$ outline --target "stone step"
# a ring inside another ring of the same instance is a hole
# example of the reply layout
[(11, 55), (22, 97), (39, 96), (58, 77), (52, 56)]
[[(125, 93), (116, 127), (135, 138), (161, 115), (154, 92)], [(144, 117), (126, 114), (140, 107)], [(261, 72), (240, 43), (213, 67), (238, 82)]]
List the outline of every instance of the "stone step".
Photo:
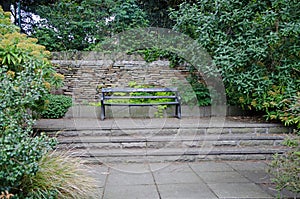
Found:
[(60, 148), (65, 147), (72, 146), (72, 148), (100, 148), (150, 148), (175, 147), (184, 148), (191, 147), (214, 146), (241, 146), (239, 147), (248, 146), (279, 146), (285, 138), (285, 135), (244, 135), (240, 134), (232, 135), (213, 135), (208, 135), (186, 136), (164, 136), (142, 137), (121, 136), (105, 137), (90, 136), (74, 137), (61, 137), (58, 139), (60, 144)]
[(183, 149), (175, 148), (153, 149), (127, 149), (119, 150), (115, 149), (99, 150), (78, 150), (74, 149), (71, 151), (71, 155), (77, 157), (81, 157), (89, 163), (105, 163), (103, 164), (114, 162), (160, 162), (183, 161), (189, 161), (212, 160), (263, 160), (270, 159), (274, 153), (282, 153), (288, 150), (284, 147), (278, 147), (267, 148), (259, 147), (246, 147), (242, 148), (238, 147), (233, 148), (231, 147), (224, 147), (220, 148), (210, 147), (206, 147), (199, 149)]
[(113, 130), (121, 131), (128, 131), (132, 130), (134, 131), (153, 130), (157, 131), (158, 129), (167, 130), (184, 130), (197, 129), (208, 130), (212, 129), (217, 130), (224, 129), (224, 132), (229, 132), (232, 128), (234, 133), (240, 131), (245, 132), (252, 131), (256, 129), (257, 132), (274, 133), (282, 133), (291, 131), (291, 129), (285, 127), (280, 124), (270, 123), (260, 123), (248, 121), (247, 122), (227, 120), (223, 118), (182, 118), (181, 120), (174, 118), (148, 119), (122, 119), (118, 118), (113, 120), (111, 119), (102, 121), (94, 119), (42, 119), (37, 121), (35, 127), (41, 131), (59, 131), (63, 130), (72, 131), (86, 131), (86, 130), (98, 132), (115, 131)]
[(245, 122), (228, 120), (224, 121), (220, 118), (184, 118), (180, 120), (174, 118), (160, 119), (130, 119), (126, 119), (106, 120), (102, 121), (89, 119), (75, 119), (51, 120), (41, 121), (37, 125), (39, 131), (46, 131), (49, 135), (57, 137), (59, 141), (58, 150), (66, 150), (71, 152), (74, 156), (81, 157), (91, 163), (130, 162), (144, 162), (189, 161), (212, 160), (255, 160), (270, 159), (274, 153), (283, 153), (287, 148), (281, 146), (282, 141), (291, 130), (279, 124), (267, 123)]
[(231, 132), (226, 129), (218, 132), (219, 129), (195, 129), (191, 128), (179, 129), (174, 128), (158, 129), (122, 129), (90, 130), (90, 129), (75, 131), (63, 131), (58, 134), (59, 143), (58, 150), (71, 150), (74, 156), (81, 157), (90, 163), (127, 162), (140, 162), (149, 161), (154, 162), (177, 161), (219, 160), (253, 160), (270, 159), (274, 153), (281, 153), (286, 149), (280, 145), (287, 135), (282, 133), (282, 131), (272, 131), (276, 133), (269, 133), (270, 127), (268, 127), (268, 131), (257, 129), (256, 127), (246, 128), (239, 127), (238, 130), (231, 128)]
[(55, 136), (67, 137), (80, 136), (80, 137), (85, 136), (129, 136), (147, 137), (155, 135), (196, 135), (203, 134), (201, 135), (212, 134), (255, 134), (253, 135), (260, 134), (277, 134), (290, 133), (291, 129), (280, 126), (271, 126), (269, 127), (227, 127), (221, 128), (215, 127), (181, 128), (152, 128), (130, 129), (89, 129), (73, 130), (51, 131), (46, 131), (48, 135)]

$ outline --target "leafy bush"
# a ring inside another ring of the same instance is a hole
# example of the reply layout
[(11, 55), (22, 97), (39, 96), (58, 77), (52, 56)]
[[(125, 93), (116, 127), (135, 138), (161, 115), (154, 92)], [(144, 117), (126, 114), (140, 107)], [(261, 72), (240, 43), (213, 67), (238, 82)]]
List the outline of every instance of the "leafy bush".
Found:
[(0, 150), (0, 193), (8, 194), (13, 194), (15, 198), (23, 197), (22, 194), (21, 183), (24, 176), (31, 175), (35, 175), (39, 168), (37, 163), (41, 157), (56, 144), (55, 139), (51, 139), (44, 135), (36, 135), (33, 131), (33, 112), (41, 110), (44, 106), (44, 102), (43, 98), (52, 88), (61, 84), (61, 77), (54, 70), (51, 64), (47, 59), (49, 52), (45, 51), (44, 47), (36, 44), (37, 40), (29, 38), (24, 35), (17, 32), (18, 28), (10, 24), (10, 16), (0, 8)]
[(68, 96), (60, 95), (56, 95), (50, 94), (46, 96), (46, 107), (44, 111), (42, 111), (41, 116), (44, 118), (51, 118), (56, 119), (54, 118), (59, 118), (63, 117), (68, 110), (68, 108), (72, 106), (72, 98)]
[(44, 135), (32, 137), (32, 129), (33, 121), (28, 119), (24, 127), (19, 124), (16, 117), (21, 117), (16, 115), (12, 115), (5, 118), (1, 117), (0, 136), (0, 158), (0, 191), (8, 191), (13, 194), (17, 194), (21, 192), (21, 181), (25, 175), (32, 175), (39, 170), (38, 166), (37, 161), (56, 143), (54, 139), (49, 139)]
[(300, 41), (298, 37), (300, 33), (300, 1), (279, 0), (269, 1), (255, 1), (221, 0), (215, 1), (205, 0), (203, 1), (198, 1), (194, 4), (184, 3), (180, 5), (178, 10), (170, 10), (170, 18), (175, 21), (174, 30), (182, 32), (188, 35), (199, 42), (208, 52), (211, 56), (215, 65), (220, 69), (226, 89), (228, 100), (231, 104), (238, 104), (246, 109), (253, 109), (265, 112), (266, 118), (280, 120), (287, 125), (297, 125), (300, 129), (299, 118), (300, 111), (299, 107), (300, 67)]
[(285, 143), (287, 146), (291, 147), (291, 150), (287, 152), (282, 155), (277, 155), (279, 154), (274, 155), (274, 159), (269, 166), (269, 172), (272, 176), (271, 177), (272, 183), (273, 181), (276, 185), (276, 189), (278, 192), (279, 198), (280, 196), (280, 192), (284, 189), (286, 189), (295, 193), (296, 194), (300, 193), (300, 169), (299, 171), (300, 165), (300, 137), (298, 136), (297, 138), (291, 139), (286, 140)]
[(92, 177), (88, 175), (89, 171), (83, 164), (81, 160), (77, 158), (69, 156), (68, 153), (55, 151), (45, 154), (38, 162), (39, 169), (35, 175), (27, 175), (23, 178), (22, 183), (22, 189), (24, 194), (28, 197), (33, 199), (54, 198), (76, 199), (89, 198), (96, 198), (95, 194), (97, 186), (96, 185), (96, 181)]

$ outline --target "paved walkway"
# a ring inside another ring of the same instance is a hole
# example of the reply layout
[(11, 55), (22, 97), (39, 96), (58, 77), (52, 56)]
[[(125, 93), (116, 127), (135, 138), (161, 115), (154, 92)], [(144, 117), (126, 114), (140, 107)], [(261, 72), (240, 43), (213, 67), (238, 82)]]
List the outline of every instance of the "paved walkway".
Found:
[[(98, 193), (97, 199), (216, 199), (220, 198), (227, 199), (243, 199), (241, 198), (253, 199), (276, 198), (277, 194), (266, 171), (268, 162), (264, 161), (203, 161), (201, 162), (177, 163), (162, 163), (118, 164), (88, 165), (92, 176), (96, 178), (98, 182)], [(186, 127), (207, 125), (209, 120), (201, 119), (184, 119), (180, 120), (171, 118), (166, 121), (162, 119), (144, 120), (118, 119), (119, 120), (110, 119), (102, 121), (95, 119), (84, 118), (86, 119), (73, 118), (75, 119), (47, 120), (41, 120), (36, 123), (39, 128), (57, 130), (72, 129), (118, 128), (132, 127), (132, 125), (140, 125), (145, 126), (149, 125), (144, 121), (151, 122), (150, 126), (161, 126), (165, 127), (170, 126)], [(266, 127), (276, 125), (274, 126), (282, 127), (277, 124), (260, 124), (250, 121), (234, 121), (230, 120), (225, 122), (222, 118), (209, 123), (211, 125), (221, 127), (235, 125), (235, 126), (246, 127), (257, 125)], [(295, 195), (283, 191), (282, 198), (293, 198)]]
[[(266, 171), (267, 167), (267, 162), (263, 161), (207, 161), (209, 162), (186, 163), (160, 163), (138, 164), (121, 164), (97, 165), (90, 165), (91, 175), (95, 177), (98, 181), (99, 192), (97, 198), (102, 199), (196, 199), (240, 199), (244, 198), (251, 199), (259, 199), (276, 198), (277, 194)], [(295, 196), (290, 193), (283, 192), (280, 198), (292, 198)]]

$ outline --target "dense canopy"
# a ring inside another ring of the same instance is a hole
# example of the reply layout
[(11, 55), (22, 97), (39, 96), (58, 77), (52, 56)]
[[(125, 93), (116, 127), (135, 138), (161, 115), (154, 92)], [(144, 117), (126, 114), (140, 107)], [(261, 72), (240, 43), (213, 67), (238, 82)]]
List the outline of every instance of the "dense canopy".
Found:
[[(200, 0), (196, 1), (156, 0), (147, 1), (137, 0), (82, 0), (40, 1), (29, 0), (21, 2), (21, 26), (24, 32), (38, 39), (38, 43), (44, 45), (49, 51), (76, 50), (90, 50), (110, 37), (123, 31), (137, 28), (154, 26), (169, 28), (183, 33), (197, 41), (208, 51), (214, 63), (219, 69), (224, 81), (228, 103), (240, 106), (244, 108), (262, 112), (270, 120), (280, 120), (287, 125), (299, 125), (300, 76), (300, 2), (293, 0), (242, 1), (238, 0)], [(203, 89), (203, 84), (197, 80), (197, 77), (190, 77), (190, 82), (200, 96), (207, 96), (207, 89)], [(174, 55), (159, 49), (146, 49), (142, 53), (154, 55), (157, 57), (166, 56), (174, 59)], [(18, 16), (16, 13), (19, 1), (0, 1), (7, 10), (9, 2), (17, 23)]]

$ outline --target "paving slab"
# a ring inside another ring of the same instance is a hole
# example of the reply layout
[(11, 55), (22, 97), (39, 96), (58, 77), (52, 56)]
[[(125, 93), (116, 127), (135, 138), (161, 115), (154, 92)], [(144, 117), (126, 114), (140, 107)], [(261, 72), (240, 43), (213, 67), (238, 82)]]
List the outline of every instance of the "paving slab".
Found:
[(213, 165), (211, 161), (202, 161), (204, 162), (189, 163), (189, 164), (194, 171), (198, 173), (199, 172), (206, 172), (211, 171), (215, 172), (220, 171), (234, 171), (233, 168), (228, 165), (227, 162), (214, 162)]
[(238, 170), (247, 170), (251, 171), (258, 170), (266, 170), (267, 168), (267, 162), (265, 161), (228, 161), (227, 164), (231, 166), (233, 169)]
[(117, 171), (118, 172), (132, 174), (136, 174), (151, 173), (150, 168), (148, 164), (148, 163), (114, 163), (107, 163), (106, 166), (110, 167), (110, 171), (113, 172)]
[(270, 195), (261, 189), (260, 187), (253, 183), (209, 183), (208, 185), (212, 190), (218, 197), (219, 198), (241, 199), (245, 198), (250, 199), (267, 199), (272, 198), (274, 197)]
[(182, 172), (180, 173), (192, 172), (192, 170), (189, 166), (188, 164), (177, 163), (175, 162), (171, 162), (169, 163), (149, 163), (150, 168), (152, 173), (175, 173)]
[(210, 172), (201, 172), (197, 173), (201, 179), (202, 179), (207, 183), (241, 183), (250, 182), (250, 181), (237, 172), (232, 171), (220, 172), (214, 172), (208, 171)]
[(96, 180), (96, 185), (98, 188), (102, 188), (106, 186), (105, 185), (108, 173), (106, 172), (101, 172), (98, 170), (94, 170), (93, 168), (93, 171), (88, 174)]
[(160, 198), (155, 185), (135, 185), (127, 186), (120, 185), (116, 186), (107, 186), (104, 192), (104, 194), (103, 199), (160, 199)]
[(187, 172), (183, 173), (181, 172), (166, 172), (164, 173), (153, 173), (155, 180), (156, 183), (159, 184), (178, 184), (195, 183), (199, 183), (203, 182), (201, 180), (195, 173), (191, 172)]
[(218, 199), (218, 197), (204, 184), (197, 183), (195, 184), (162, 184), (158, 185), (158, 189), (161, 196), (161, 199)]
[(242, 170), (244, 171), (239, 171), (240, 174), (251, 181), (258, 184), (265, 183), (270, 183), (271, 181), (270, 182), (270, 177), (268, 173), (266, 171), (262, 170), (256, 170), (252, 171), (246, 170)]
[(119, 172), (115, 171), (111, 171), (108, 177), (107, 181), (106, 186), (113, 186), (132, 185), (154, 185), (154, 181), (151, 173), (128, 173)]
[(96, 185), (96, 189), (94, 193), (93, 192), (93, 197), (89, 199), (93, 199), (97, 198), (101, 199), (103, 196), (104, 186), (105, 188), (106, 183), (106, 179), (109, 173), (108, 172), (108, 167), (100, 165), (86, 165), (85, 168), (88, 172), (87, 174), (93, 178), (94, 178)]

